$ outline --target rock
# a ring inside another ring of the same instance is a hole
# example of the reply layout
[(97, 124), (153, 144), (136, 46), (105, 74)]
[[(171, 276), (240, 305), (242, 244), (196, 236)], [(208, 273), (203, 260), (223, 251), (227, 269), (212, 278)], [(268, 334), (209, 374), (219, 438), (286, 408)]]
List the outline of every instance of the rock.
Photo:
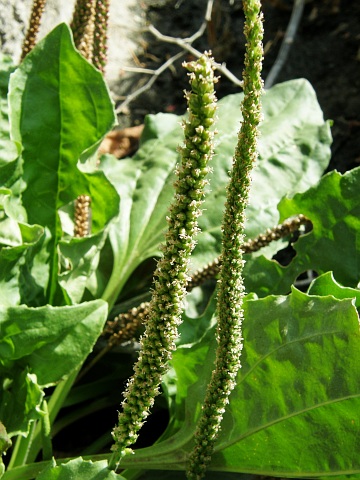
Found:
[[(111, 0), (110, 5), (109, 27), (108, 34), (109, 38), (108, 61), (106, 72), (106, 78), (111, 86), (116, 84), (119, 80), (121, 68), (126, 65), (133, 65), (132, 53), (138, 49), (139, 34), (145, 23), (145, 15), (141, 8), (136, 0)], [(0, 47), (2, 52), (11, 56), (15, 62), (19, 62), (22, 44), (26, 32), (31, 10), (32, 0), (5, 0), (5, 7), (0, 8)], [(70, 0), (66, 2), (59, 0), (47, 0), (38, 39), (39, 40), (61, 22), (70, 23), (75, 2), (74, 0)]]

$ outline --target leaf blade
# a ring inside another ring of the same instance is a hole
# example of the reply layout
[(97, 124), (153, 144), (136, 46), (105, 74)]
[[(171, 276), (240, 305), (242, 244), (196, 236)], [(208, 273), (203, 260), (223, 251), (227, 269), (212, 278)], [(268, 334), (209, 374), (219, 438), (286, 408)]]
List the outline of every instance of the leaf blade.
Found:
[(61, 300), (61, 292), (57, 283), (58, 265), (57, 244), (62, 235), (58, 209), (75, 199), (78, 195), (87, 194), (91, 195), (93, 200), (93, 228), (96, 233), (118, 212), (118, 198), (114, 189), (101, 172), (85, 172), (78, 168), (78, 161), (86, 150), (85, 158), (92, 154), (102, 138), (115, 122), (114, 112), (107, 88), (100, 72), (96, 71), (74, 48), (69, 28), (64, 23), (57, 27), (37, 45), (11, 77), (9, 93), (11, 130), (13, 138), (23, 146), (23, 175), (26, 185), (22, 195), (23, 204), (26, 209), (29, 223), (43, 225), (51, 233), (46, 246), (49, 257), (49, 283), (43, 286), (47, 293), (48, 303), (52, 303), (58, 296)]
[[(245, 341), (241, 367), (236, 388), (232, 394), (210, 468), (219, 471), (298, 477), (296, 478), (360, 473), (360, 464), (357, 453), (359, 420), (357, 414), (360, 402), (359, 361), (359, 319), (351, 299), (337, 300), (330, 296), (322, 297), (306, 295), (294, 289), (288, 297), (269, 296), (263, 299), (246, 298), (245, 305), (244, 335)], [(154, 468), (164, 465), (170, 469), (184, 469), (188, 453), (192, 447), (192, 440), (208, 377), (212, 367), (209, 355), (210, 350), (215, 348), (214, 341), (204, 337), (201, 341), (186, 347), (185, 353), (179, 348), (174, 354), (174, 364), (179, 376), (180, 400), (176, 404), (178, 424), (163, 441), (149, 448), (137, 451), (133, 457), (124, 458), (124, 464), (139, 467), (146, 464)]]

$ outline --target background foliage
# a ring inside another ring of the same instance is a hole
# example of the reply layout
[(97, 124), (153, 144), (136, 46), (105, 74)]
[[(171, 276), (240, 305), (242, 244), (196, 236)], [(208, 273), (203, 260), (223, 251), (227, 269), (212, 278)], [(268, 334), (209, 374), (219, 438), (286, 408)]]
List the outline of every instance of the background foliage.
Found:
[[(64, 386), (88, 356), (102, 330), (110, 307), (121, 308), (122, 301), (130, 302), (148, 286), (149, 262), (158, 255), (168, 206), (172, 195), (173, 170), (178, 158), (176, 149), (181, 140), (180, 117), (168, 114), (148, 117), (140, 148), (134, 157), (119, 161), (108, 155), (98, 161), (96, 150), (103, 136), (112, 127), (115, 117), (109, 93), (100, 73), (88, 64), (74, 49), (68, 27), (60, 25), (34, 49), (10, 78), (8, 107), (5, 100), (9, 75), (14, 69), (7, 59), (2, 59), (0, 81), (1, 103), (0, 134), (0, 369), (1, 375), (0, 418), (5, 428), (0, 429), (1, 447), (5, 452), (10, 438), (17, 435), (30, 445), (29, 430), (47, 416), (41, 404), (51, 385)], [(313, 90), (305, 80), (297, 80), (272, 88), (264, 97), (264, 120), (248, 215), (247, 232), (250, 238), (285, 218), (302, 213), (310, 219), (313, 228), (293, 244), (296, 254), (286, 267), (272, 259), (273, 253), (285, 245), (282, 240), (247, 259), (245, 272), (247, 292), (242, 365), (211, 468), (225, 477), (232, 472), (254, 474), (300, 477), (359, 475), (358, 444), (359, 377), (358, 262), (359, 203), (357, 190), (360, 168), (341, 175), (335, 171), (320, 178), (329, 161), (331, 140), (328, 123), (324, 121)], [(174, 354), (169, 374), (164, 379), (164, 390), (170, 416), (169, 426), (158, 443), (124, 459), (124, 478), (151, 478), (152, 474), (138, 469), (162, 470), (162, 478), (174, 478), (173, 470), (184, 470), (214, 354), (215, 299), (206, 290), (197, 289), (189, 297), (178, 349)], [(193, 258), (193, 270), (220, 254), (220, 224), (227, 181), (240, 118), (238, 110), (242, 95), (232, 95), (219, 102), (217, 147), (210, 187), (201, 220), (202, 231)], [(44, 480), (75, 475), (79, 478), (123, 478), (106, 469), (106, 462), (84, 461), (80, 457), (59, 467), (50, 462), (37, 478)], [(92, 196), (92, 234), (87, 238), (73, 239), (74, 200), (80, 193)], [(291, 285), (304, 270), (313, 270), (320, 275), (304, 294)], [(3, 479), (27, 478), (25, 457), (5, 473)], [(136, 269), (145, 265), (146, 278), (136, 277)], [(36, 460), (36, 449), (30, 450), (30, 463)], [(99, 378), (95, 378), (86, 385), (91, 391)], [(112, 373), (103, 372), (100, 379), (106, 382)], [(130, 365), (121, 365), (127, 377)]]

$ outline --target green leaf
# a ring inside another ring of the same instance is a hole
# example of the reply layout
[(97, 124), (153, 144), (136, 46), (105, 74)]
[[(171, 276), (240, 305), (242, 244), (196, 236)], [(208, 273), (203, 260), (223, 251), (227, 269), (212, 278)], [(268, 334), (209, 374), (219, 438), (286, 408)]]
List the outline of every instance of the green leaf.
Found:
[[(18, 157), (19, 153), (18, 147), (14, 142), (10, 140), (10, 133), (8, 117), (8, 103), (7, 99), (9, 79), (10, 75), (16, 68), (13, 63), (10, 57), (0, 52), (0, 179), (1, 177), (4, 164)], [(1, 182), (0, 185), (4, 185)]]
[(239, 388), (235, 389), (228, 415), (225, 419), (214, 460), (214, 468), (223, 462), (232, 469), (236, 458), (241, 459), (238, 464), (242, 471), (260, 472), (264, 474), (301, 477), (360, 472), (360, 463), (356, 451), (359, 445), (358, 434), (359, 423), (356, 413), (360, 404), (359, 361), (359, 319), (351, 300), (335, 300), (331, 297), (311, 297), (294, 289), (289, 297), (271, 297), (261, 300), (248, 302), (244, 317), (254, 320), (244, 331), (244, 337), (251, 345), (245, 349)]
[(291, 285), (300, 274), (308, 270), (313, 270), (320, 274), (332, 271), (337, 281), (346, 286), (356, 287), (359, 281), (360, 262), (358, 252), (358, 233), (360, 229), (360, 197), (358, 191), (358, 187), (360, 180), (360, 166), (342, 175), (335, 171), (324, 176), (317, 185), (303, 193), (299, 193), (290, 198), (286, 197), (279, 203), (280, 220), (302, 213), (311, 220), (313, 227), (312, 231), (300, 237), (294, 245), (297, 254), (288, 266), (282, 267), (277, 262), (261, 257), (253, 259), (248, 259), (245, 267), (244, 274), (247, 291), (254, 291), (259, 295), (264, 296), (270, 293), (280, 294), (288, 292)]
[(0, 400), (0, 416), (10, 436), (20, 433), (27, 436), (30, 421), (41, 418), (42, 414), (40, 407), (43, 396), (43, 387), (53, 385), (66, 377), (82, 364), (92, 349), (101, 332), (107, 317), (107, 304), (100, 300), (77, 305), (60, 307), (47, 306), (36, 308), (31, 308), (24, 306), (0, 308), (0, 373), (2, 380)]
[(44, 396), (44, 392), (38, 384), (37, 379), (35, 374), (29, 372), (28, 368), (21, 369), (20, 367), (13, 366), (10, 372), (3, 372), (0, 366), (2, 384), (0, 390), (0, 418), (2, 418), (9, 437), (20, 435), (27, 436), (29, 432), (30, 422), (42, 418), (42, 413), (40, 408)]
[(360, 291), (357, 289), (345, 287), (341, 286), (334, 278), (332, 272), (328, 272), (314, 279), (310, 285), (307, 293), (310, 295), (324, 296), (328, 295), (332, 295), (338, 299), (351, 299), (351, 298), (355, 299), (355, 304), (357, 308), (360, 308)]
[(65, 267), (59, 278), (59, 283), (66, 291), (73, 303), (80, 303), (83, 297), (85, 289), (91, 276), (95, 271), (98, 265), (99, 259), (99, 254), (104, 245), (107, 234), (107, 228), (99, 233), (90, 237), (79, 238), (75, 238), (63, 241), (59, 243), (62, 261), (65, 263)]
[(98, 462), (86, 461), (80, 457), (66, 463), (55, 466), (51, 466), (43, 471), (43, 472), (36, 477), (36, 480), (67, 480), (71, 479), (82, 480), (126, 480), (125, 478), (111, 471), (107, 467), (107, 461), (96, 461)]
[(177, 157), (176, 150), (177, 139), (172, 141), (173, 151), (167, 143), (163, 144), (157, 141), (147, 142), (143, 149), (132, 159), (125, 159), (120, 162), (109, 156), (102, 159), (102, 167), (117, 189), (121, 198), (120, 207), (120, 213), (117, 221), (110, 226), (109, 236), (114, 256), (112, 277), (102, 297), (112, 305), (132, 272), (146, 259), (160, 255), (159, 244), (163, 239), (163, 235), (166, 224), (165, 218), (173, 193), (173, 171)]
[(47, 228), (50, 234), (46, 247), (48, 253), (50, 266), (49, 285), (42, 285), (47, 292), (48, 303), (52, 303), (56, 297), (58, 268), (57, 245), (62, 234), (58, 211), (63, 206), (75, 200), (78, 195), (87, 194), (92, 198), (92, 225), (94, 234), (98, 232), (118, 213), (118, 197), (112, 185), (108, 182), (103, 173), (82, 163), (78, 163), (81, 156), (82, 162), (92, 155), (103, 137), (116, 121), (108, 90), (101, 74), (82, 57), (73, 45), (70, 30), (64, 23), (57, 27), (34, 48), (11, 77), (9, 93), (11, 130), (13, 138), (23, 146), (23, 177), (26, 184), (22, 197), (28, 216), (28, 222), (38, 224)]
[[(135, 268), (148, 258), (160, 255), (159, 244), (163, 240), (167, 211), (173, 196), (174, 167), (179, 160), (176, 147), (182, 143), (181, 119), (173, 115), (161, 114), (147, 117), (140, 150), (133, 157), (119, 162), (109, 156), (103, 157), (102, 168), (115, 186), (121, 198), (119, 221), (111, 226), (110, 236), (114, 259), (110, 281), (102, 296), (112, 305)], [(325, 123), (313, 89), (306, 80), (296, 80), (277, 86), (267, 92), (263, 99), (264, 120), (262, 124), (259, 151), (260, 158), (254, 173), (252, 190), (247, 216), (247, 234), (252, 237), (277, 223), (276, 206), (283, 195), (305, 189), (317, 182), (329, 162), (331, 140), (329, 124)], [(198, 222), (202, 230), (198, 237), (198, 244), (192, 257), (192, 269), (202, 267), (219, 255), (221, 243), (221, 224), (229, 173), (241, 119), (240, 106), (242, 94), (228, 96), (219, 101), (216, 146), (212, 167), (214, 171), (210, 178), (210, 187), (204, 203), (204, 211)]]
[(16, 220), (17, 214), (16, 207), (14, 212), (14, 204), (12, 201), (11, 190), (0, 187), (0, 304), (6, 306), (13, 306), (22, 302), (22, 294), (20, 282), (21, 269), (25, 261), (25, 255), (30, 248), (38, 242), (43, 234), (43, 228), (37, 225), (31, 226), (24, 223), (20, 223)]
[(31, 372), (36, 374), (40, 386), (51, 386), (66, 376), (83, 362), (92, 349), (94, 344), (101, 332), (107, 316), (107, 304), (100, 300), (72, 306), (56, 307), (48, 306), (36, 308), (31, 308), (24, 306), (0, 308), (0, 364), (9, 369), (13, 368), (14, 362), (21, 367), (29, 366)]
[(11, 447), (12, 443), (10, 439), (7, 434), (6, 430), (3, 424), (0, 421), (0, 455), (1, 455), (7, 451), (7, 449)]
[[(237, 472), (297, 478), (360, 473), (359, 447), (360, 367), (360, 344), (359, 319), (351, 299), (338, 300), (330, 296), (310, 296), (294, 289), (288, 297), (269, 296), (263, 299), (247, 298), (244, 304), (245, 318), (243, 327), (244, 345), (242, 364), (216, 446), (210, 470), (229, 472)], [(136, 451), (134, 456), (124, 457), (123, 464), (127, 467), (180, 470), (185, 468), (208, 379), (211, 373), (215, 345), (213, 336), (205, 335), (200, 342), (178, 348), (173, 357), (173, 366), (178, 377), (176, 400), (177, 428), (170, 425), (171, 435), (165, 435), (165, 440), (149, 448)]]

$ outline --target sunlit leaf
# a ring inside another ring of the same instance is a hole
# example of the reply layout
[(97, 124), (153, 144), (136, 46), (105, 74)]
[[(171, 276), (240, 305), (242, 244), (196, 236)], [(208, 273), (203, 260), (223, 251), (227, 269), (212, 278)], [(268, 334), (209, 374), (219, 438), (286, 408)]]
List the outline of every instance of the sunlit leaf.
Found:
[(288, 266), (284, 267), (275, 262), (262, 257), (247, 260), (244, 273), (247, 290), (254, 291), (260, 295), (288, 293), (291, 285), (300, 274), (308, 270), (313, 270), (320, 274), (332, 271), (336, 280), (345, 286), (356, 287), (360, 279), (360, 258), (358, 252), (358, 239), (360, 227), (360, 198), (358, 188), (360, 180), (360, 168), (359, 167), (342, 175), (335, 171), (324, 176), (318, 184), (303, 193), (298, 193), (291, 198), (287, 197), (279, 203), (280, 221), (290, 216), (302, 213), (311, 220), (312, 230), (305, 235), (301, 236), (293, 246), (297, 253)]
[(79, 195), (86, 194), (92, 198), (92, 227), (94, 233), (99, 232), (118, 212), (118, 197), (114, 189), (101, 171), (82, 167), (78, 162), (93, 154), (97, 145), (115, 122), (114, 110), (107, 87), (101, 74), (82, 57), (74, 47), (69, 27), (62, 23), (48, 35), (29, 53), (11, 78), (9, 92), (11, 131), (13, 139), (23, 146), (23, 176), (26, 186), (22, 195), (23, 204), (26, 209), (29, 223), (46, 227), (51, 234), (45, 246), (49, 257), (47, 264), (51, 271), (46, 284), (43, 285), (49, 303), (56, 301), (61, 303), (61, 293), (57, 285), (58, 266), (57, 245), (62, 233), (58, 212), (59, 208), (75, 200)]
[[(245, 303), (244, 344), (241, 369), (224, 420), (211, 465), (211, 470), (300, 478), (309, 477), (360, 473), (360, 461), (357, 453), (360, 446), (358, 432), (360, 424), (358, 414), (360, 403), (360, 342), (359, 319), (351, 299), (338, 300), (331, 296), (309, 296), (294, 289), (288, 297), (269, 296), (263, 299), (247, 299)], [(178, 424), (170, 423), (169, 431), (159, 443), (125, 458), (124, 463), (128, 467), (183, 469), (192, 446), (195, 425), (200, 413), (207, 381), (211, 373), (215, 338), (210, 331), (198, 342), (180, 347), (174, 354), (172, 364), (176, 373), (177, 383), (174, 412)]]
[(36, 308), (30, 308), (23, 305), (15, 307), (0, 307), (0, 364), (7, 368), (12, 368), (15, 361), (21, 366), (29, 366), (31, 372), (37, 375), (38, 383), (42, 386), (50, 385), (56, 383), (82, 363), (91, 350), (96, 340), (100, 334), (107, 315), (107, 306), (105, 302), (98, 300), (72, 306), (56, 307), (48, 306)]
[(4, 188), (0, 188), (0, 303), (4, 306), (13, 306), (22, 302), (22, 288), (20, 279), (26, 253), (39, 241), (43, 234), (43, 228), (37, 225), (31, 226), (27, 224), (18, 222), (17, 217), (17, 211), (14, 212), (14, 204), (12, 200), (11, 190)]
[(26, 436), (28, 435), (30, 423), (41, 418), (42, 414), (40, 407), (44, 396), (44, 392), (38, 384), (37, 379), (35, 374), (29, 372), (28, 368), (21, 369), (19, 366), (15, 366), (8, 372), (0, 366), (2, 382), (0, 389), (0, 414), (9, 437), (13, 437), (20, 434)]
[(94, 462), (85, 460), (81, 457), (79, 457), (66, 463), (55, 466), (51, 466), (43, 471), (43, 472), (36, 477), (36, 480), (67, 480), (71, 479), (82, 480), (126, 480), (122, 476), (115, 473), (107, 468), (107, 461), (102, 461)]

